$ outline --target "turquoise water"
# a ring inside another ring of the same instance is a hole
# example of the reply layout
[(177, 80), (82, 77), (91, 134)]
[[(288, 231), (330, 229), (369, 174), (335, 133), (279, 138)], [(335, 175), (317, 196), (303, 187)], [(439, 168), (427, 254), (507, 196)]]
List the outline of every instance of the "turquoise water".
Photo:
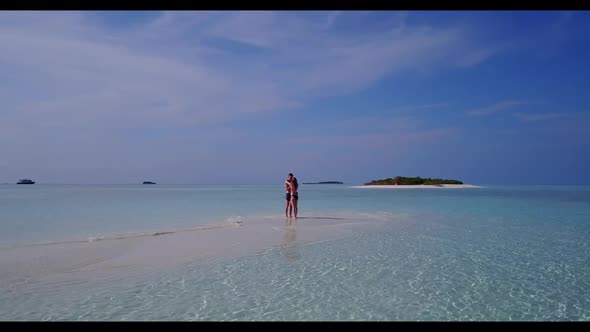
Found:
[[(99, 267), (73, 282), (66, 277), (70, 270), (30, 269), (33, 263), (23, 259), (0, 273), (0, 320), (443, 320), (524, 320), (529, 321), (590, 320), (590, 187), (539, 186), (535, 187), (493, 187), (462, 189), (362, 189), (341, 185), (301, 185), (300, 193), (300, 222), (295, 226), (285, 227), (283, 191), (281, 186), (164, 186), (0, 185), (0, 248), (0, 268), (3, 256), (26, 244), (91, 239), (103, 236), (148, 230), (171, 230), (241, 221), (244, 232), (262, 218), (276, 226), (277, 244), (260, 244), (256, 249), (213, 259), (198, 259), (174, 266), (131, 275), (115, 269), (107, 278), (98, 278)], [(345, 236), (329, 236), (360, 219), (375, 221), (376, 227), (348, 228)], [(304, 236), (314, 223), (323, 225), (330, 232), (307, 242)]]

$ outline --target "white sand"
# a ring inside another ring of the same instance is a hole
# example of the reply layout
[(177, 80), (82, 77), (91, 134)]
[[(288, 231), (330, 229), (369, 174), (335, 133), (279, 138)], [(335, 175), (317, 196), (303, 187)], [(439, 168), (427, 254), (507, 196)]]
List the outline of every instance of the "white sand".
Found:
[(90, 280), (111, 280), (140, 275), (193, 262), (204, 262), (229, 257), (234, 257), (279, 247), (285, 250), (289, 259), (297, 259), (297, 247), (309, 243), (341, 238), (355, 233), (356, 228), (379, 227), (382, 223), (371, 220), (340, 218), (303, 217), (299, 219), (287, 219), (283, 217), (248, 222), (236, 227), (206, 227), (201, 230), (164, 234), (157, 236), (146, 236), (88, 242), (75, 242), (0, 249), (0, 288), (20, 280), (35, 280), (39, 282), (61, 284), (68, 282), (82, 282)]
[(430, 185), (372, 185), (354, 186), (351, 188), (381, 188), (388, 189), (392, 188), (397, 189), (415, 189), (436, 188), (440, 189), (449, 188), (454, 188), (458, 189), (467, 188), (482, 188), (480, 186), (465, 184), (460, 185), (456, 184), (443, 184), (442, 186)]

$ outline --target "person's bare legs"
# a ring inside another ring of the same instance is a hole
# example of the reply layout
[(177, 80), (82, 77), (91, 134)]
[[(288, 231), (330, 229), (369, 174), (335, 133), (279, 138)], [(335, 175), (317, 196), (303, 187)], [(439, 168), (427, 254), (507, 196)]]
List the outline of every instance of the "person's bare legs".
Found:
[(291, 206), (293, 210), (295, 218), (297, 218), (298, 208), (297, 203), (298, 205), (298, 198), (292, 197), (291, 200)]
[(288, 211), (291, 204), (289, 200), (286, 200), (285, 216), (288, 217)]
[(293, 197), (291, 197), (291, 198), (288, 204), (289, 204), (289, 217), (292, 217), (293, 215)]

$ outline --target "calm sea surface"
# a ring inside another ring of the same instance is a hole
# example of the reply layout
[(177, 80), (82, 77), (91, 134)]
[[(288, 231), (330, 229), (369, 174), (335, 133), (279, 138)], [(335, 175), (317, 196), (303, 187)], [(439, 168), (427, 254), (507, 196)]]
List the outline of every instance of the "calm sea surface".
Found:
[[(275, 186), (61, 185), (0, 185), (0, 320), (420, 320), (465, 321), (524, 320), (529, 321), (590, 320), (590, 187), (572, 186), (487, 187), (463, 189), (362, 189), (344, 185), (300, 185), (300, 219), (290, 223), (284, 216), (284, 193), (281, 183)], [(177, 265), (133, 274), (116, 260), (124, 258), (148, 266), (155, 252), (179, 253), (174, 244), (190, 240), (187, 229), (196, 229), (203, 239), (220, 233), (214, 244), (227, 254), (213, 259), (189, 259)], [(157, 250), (136, 251), (137, 234), (153, 235), (163, 233), (162, 240), (145, 239), (161, 245)], [(247, 243), (252, 250), (230, 250), (230, 245)], [(74, 268), (67, 265), (67, 261), (89, 258)], [(230, 228), (208, 230), (209, 225)]]

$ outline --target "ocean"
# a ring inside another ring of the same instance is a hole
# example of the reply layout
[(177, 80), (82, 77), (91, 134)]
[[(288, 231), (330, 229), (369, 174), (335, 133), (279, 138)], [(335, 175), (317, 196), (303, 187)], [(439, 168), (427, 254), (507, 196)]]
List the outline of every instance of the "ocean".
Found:
[(299, 219), (284, 217), (284, 191), (281, 180), (275, 185), (0, 185), (0, 320), (107, 320), (320, 321), (590, 321), (590, 186), (487, 186), (461, 189), (451, 188), (415, 189), (355, 188), (351, 185), (300, 185)]

